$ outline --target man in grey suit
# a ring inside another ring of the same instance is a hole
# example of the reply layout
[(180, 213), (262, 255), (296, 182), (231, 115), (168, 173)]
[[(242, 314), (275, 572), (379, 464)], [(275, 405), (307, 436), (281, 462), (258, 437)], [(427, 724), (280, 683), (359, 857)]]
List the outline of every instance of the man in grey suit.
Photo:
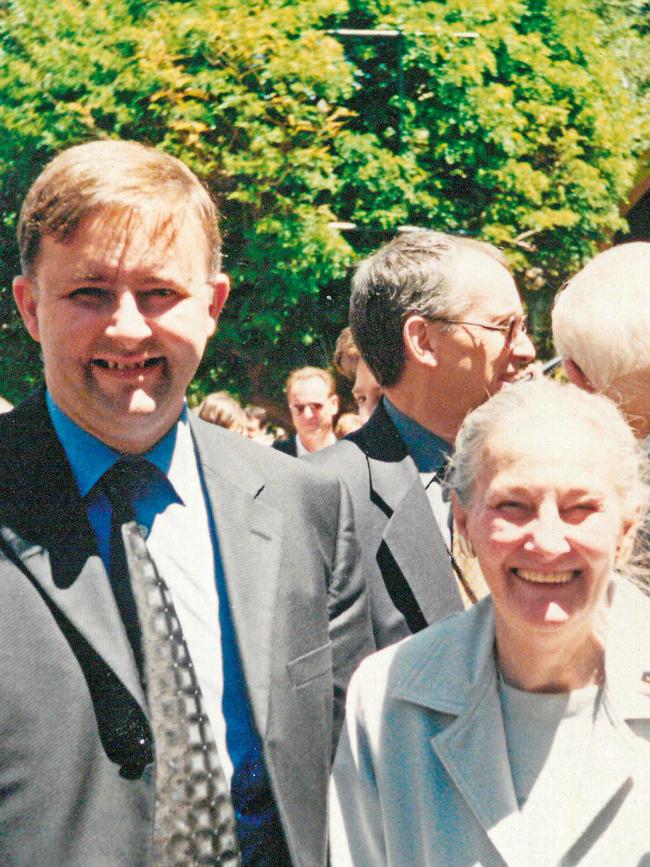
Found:
[[(188, 412), (183, 399), (227, 296), (229, 283), (219, 268), (219, 237), (215, 207), (197, 178), (177, 159), (135, 143), (104, 141), (78, 146), (62, 153), (44, 169), (27, 196), (18, 225), (23, 274), (14, 281), (14, 295), (30, 335), (41, 344), (46, 386), (0, 419), (0, 863), (5, 867), (135, 867), (179, 863), (173, 855), (151, 855), (159, 816), (177, 808), (155, 784), (166, 757), (152, 733), (154, 701), (146, 664), (156, 646), (144, 625), (131, 559), (123, 559), (127, 536), (115, 542), (115, 514), (121, 506), (106, 481), (117, 465), (147, 467), (147, 482), (133, 491), (131, 507), (146, 543), (139, 542), (165, 583), (176, 615), (186, 646), (205, 713), (188, 721), (197, 731), (212, 729), (221, 764), (203, 780), (209, 794), (214, 776), (225, 782), (242, 854), (223, 861), (218, 854), (199, 863), (322, 866), (326, 865), (326, 786), (343, 694), (353, 667), (373, 647), (366, 598), (358, 566), (349, 499), (342, 487), (308, 467), (199, 420)], [(201, 812), (211, 796), (199, 788), (187, 792)]]
[(498, 249), (482, 242), (431, 231), (419, 231), (401, 235), (360, 264), (354, 278), (350, 306), (350, 323), (355, 343), (385, 394), (366, 425), (331, 447), (306, 458), (309, 462), (336, 473), (352, 493), (356, 525), (371, 602), (371, 614), (377, 647), (385, 647), (474, 600), (481, 590), (472, 586), (452, 555), (452, 528), (440, 478), (460, 424), (467, 413), (522, 374), (521, 369), (535, 358), (534, 348), (526, 332), (526, 322), (515, 284)]

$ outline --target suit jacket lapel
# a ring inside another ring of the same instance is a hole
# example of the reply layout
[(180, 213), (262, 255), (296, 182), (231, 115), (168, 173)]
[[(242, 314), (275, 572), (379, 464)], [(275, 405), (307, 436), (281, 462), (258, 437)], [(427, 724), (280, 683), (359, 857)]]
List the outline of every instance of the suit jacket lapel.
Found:
[(65, 454), (52, 428), (43, 394), (31, 398), (19, 407), (3, 431), (4, 449), (0, 474), (1, 536), (11, 555), (26, 573), (107, 664), (144, 709), (145, 701), (137, 670), (123, 624), (116, 605), (105, 569), (97, 551), (95, 540)]
[[(428, 623), (438, 619), (442, 611), (462, 610), (462, 602), (452, 570), (449, 553), (429, 504), (426, 492), (418, 476), (386, 525), (383, 537), (409, 585)], [(425, 529), (424, 515), (427, 520)]]
[(422, 481), (415, 465), (390, 418), (381, 403), (364, 429), (363, 447), (366, 452), (370, 474), (371, 500), (389, 517), (383, 533), (383, 538), (409, 586), (427, 622), (438, 619), (441, 611), (462, 610), (462, 602), (453, 574), (448, 551), (430, 506)]
[(191, 420), (208, 498), (215, 523), (230, 608), (245, 678), (258, 732), (263, 738), (267, 730), (272, 656), (272, 632), (280, 565), (283, 518), (280, 512), (258, 499), (264, 488), (264, 480), (247, 457), (246, 446), (232, 435)]

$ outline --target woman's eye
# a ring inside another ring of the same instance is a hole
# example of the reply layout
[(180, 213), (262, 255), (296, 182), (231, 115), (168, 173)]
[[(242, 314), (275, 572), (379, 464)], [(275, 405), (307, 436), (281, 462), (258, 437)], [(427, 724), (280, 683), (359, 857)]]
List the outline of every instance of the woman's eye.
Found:
[(568, 505), (561, 508), (561, 512), (570, 520), (571, 518), (578, 520), (582, 519), (593, 513), (600, 511), (600, 504), (596, 502), (582, 502)]
[(527, 504), (521, 501), (513, 500), (505, 500), (498, 503), (496, 507), (497, 511), (506, 516), (517, 516), (524, 515), (528, 510)]

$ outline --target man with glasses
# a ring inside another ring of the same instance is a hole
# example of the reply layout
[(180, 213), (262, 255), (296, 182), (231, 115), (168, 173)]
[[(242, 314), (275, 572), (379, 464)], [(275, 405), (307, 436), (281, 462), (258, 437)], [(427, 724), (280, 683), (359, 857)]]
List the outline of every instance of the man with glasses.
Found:
[(304, 367), (292, 371), (287, 380), (286, 387), (287, 398), (295, 433), (288, 440), (276, 440), (273, 444), (273, 448), (290, 455), (299, 457), (333, 444), (336, 440), (333, 430), (334, 419), (339, 410), (338, 397), (335, 392), (335, 382), (331, 373), (325, 369), (314, 367)]
[(338, 474), (352, 492), (358, 539), (362, 548), (365, 576), (370, 589), (373, 626), (378, 647), (386, 646), (475, 600), (483, 588), (470, 582), (453, 554), (454, 542), (448, 505), (440, 480), (457, 432), (466, 414), (522, 375), (522, 371), (535, 357), (518, 293), (501, 253), (490, 245), (475, 240), (424, 230), (399, 236), (360, 264), (354, 278), (350, 307), (350, 323), (356, 346), (384, 390), (384, 396), (364, 427), (309, 460)]

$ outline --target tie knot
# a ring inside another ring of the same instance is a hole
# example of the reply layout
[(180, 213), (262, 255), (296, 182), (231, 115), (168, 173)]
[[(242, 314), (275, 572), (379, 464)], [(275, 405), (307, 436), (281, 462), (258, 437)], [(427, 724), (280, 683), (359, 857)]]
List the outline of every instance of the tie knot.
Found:
[(127, 456), (119, 459), (100, 479), (100, 483), (114, 510), (132, 509), (135, 498), (155, 479), (156, 469), (154, 465), (140, 456)]

